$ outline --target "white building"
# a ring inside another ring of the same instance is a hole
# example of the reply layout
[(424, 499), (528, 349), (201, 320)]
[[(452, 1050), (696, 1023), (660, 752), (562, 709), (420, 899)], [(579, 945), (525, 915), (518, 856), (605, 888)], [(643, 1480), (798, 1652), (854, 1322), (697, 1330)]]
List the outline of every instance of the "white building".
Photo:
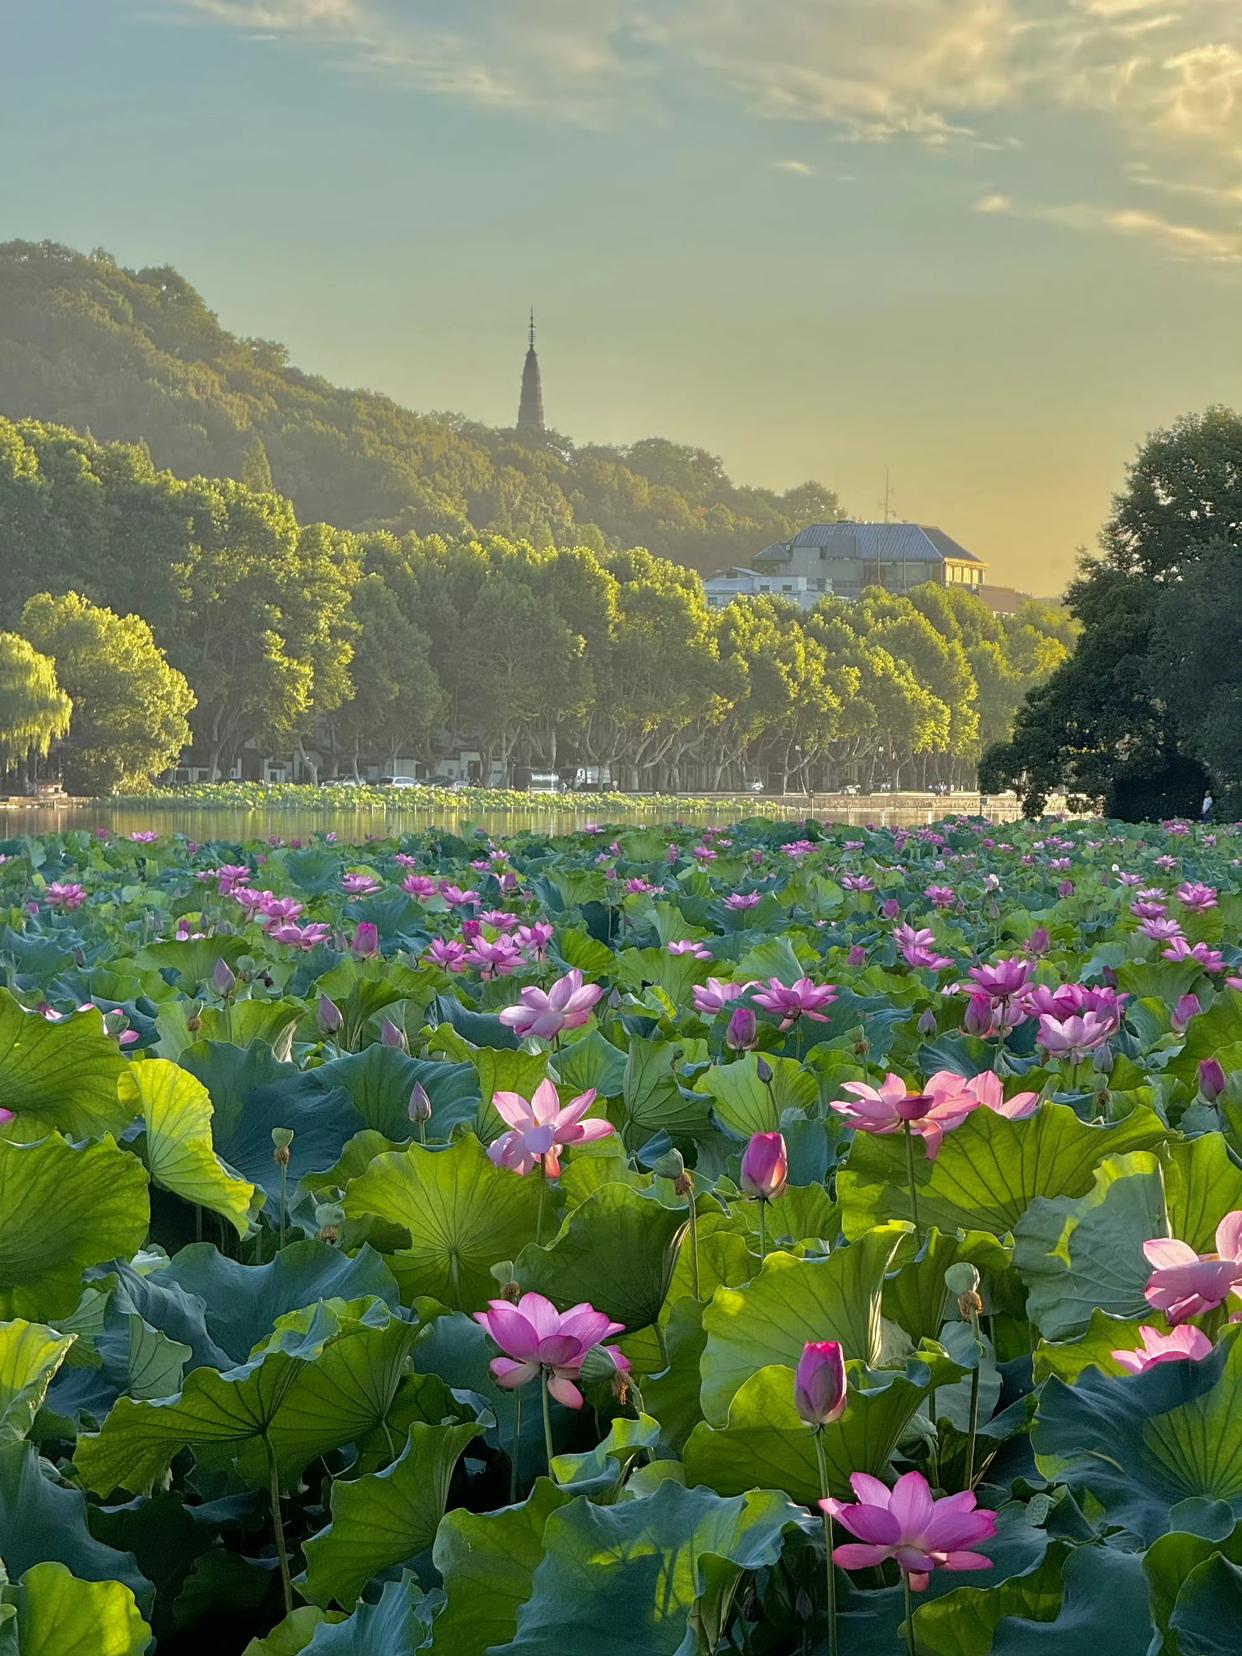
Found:
[[(805, 575), (782, 571), (758, 571), (741, 567), (731, 567), (705, 579), (703, 584), (709, 607), (721, 610), (736, 598), (766, 595), (791, 601), (803, 608), (811, 608), (818, 598), (825, 595), (822, 589), (812, 590)], [(826, 594), (831, 595), (830, 585)]]

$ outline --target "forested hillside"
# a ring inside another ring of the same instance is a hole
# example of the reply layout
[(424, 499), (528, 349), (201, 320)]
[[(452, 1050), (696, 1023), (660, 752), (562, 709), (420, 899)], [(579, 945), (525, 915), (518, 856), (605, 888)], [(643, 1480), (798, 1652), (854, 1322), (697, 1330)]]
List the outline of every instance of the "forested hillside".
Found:
[[(925, 585), (903, 598), (873, 588), (856, 604), (826, 598), (811, 612), (765, 597), (711, 611), (696, 572), (642, 550), (543, 548), (497, 535), (405, 536), (301, 523), (286, 498), (227, 478), (183, 480), (156, 468), (143, 445), (106, 444), (58, 426), (0, 419), (0, 623), (55, 660), (71, 697), (89, 680), (66, 673), (39, 593), (74, 594), (120, 615), (139, 614), (188, 686), (198, 762), (226, 768), (251, 740), (273, 753), (314, 747), (333, 770), (434, 751), (463, 737), (499, 763), (608, 765), (632, 787), (735, 786), (756, 775), (825, 786), (857, 774), (965, 779), (984, 744), (1005, 738), (1022, 695), (1066, 658), (1074, 629), (1065, 614), (1031, 602), (1015, 617), (999, 617), (966, 591)], [(115, 632), (106, 617), (94, 617), (92, 629)]]
[[(707, 452), (650, 437), (624, 448), (577, 444), (553, 432), (539, 444), (450, 415), (417, 414), (370, 390), (341, 388), (292, 366), (282, 344), (227, 333), (194, 287), (170, 267), (128, 271), (100, 249), (87, 256), (55, 243), (0, 243), (0, 414), (60, 423), (102, 438), (146, 443), (157, 466), (181, 476), (228, 477), (276, 489), (291, 500), (300, 519), (355, 529), (454, 535), (472, 529), (548, 545), (586, 545), (598, 551), (639, 545), (704, 571), (748, 558), (809, 520), (837, 516), (837, 496), (815, 482), (784, 493), (735, 486)], [(497, 363), (497, 374), (512, 370), (516, 400), (516, 364)]]

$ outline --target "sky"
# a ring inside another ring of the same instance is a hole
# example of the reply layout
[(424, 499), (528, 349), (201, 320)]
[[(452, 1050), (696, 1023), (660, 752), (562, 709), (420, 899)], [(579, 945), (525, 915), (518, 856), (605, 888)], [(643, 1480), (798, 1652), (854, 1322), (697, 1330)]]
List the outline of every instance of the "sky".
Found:
[(1239, 401), (1242, 234), (1242, 8), (1232, 0), (46, 0), (0, 0), (0, 235), (107, 248), (123, 265), (174, 264), (234, 332), (283, 340), (298, 366), (425, 410), (453, 409), (495, 425), (515, 420), (527, 308), (535, 304), (547, 421), (581, 443), (661, 435), (717, 452), (735, 479), (782, 489), (813, 475), (835, 489), (852, 517), (880, 517), (888, 473), (891, 516), (936, 523), (991, 564), (991, 580), (1053, 594), (1096, 533), (1143, 435), (1194, 408)]

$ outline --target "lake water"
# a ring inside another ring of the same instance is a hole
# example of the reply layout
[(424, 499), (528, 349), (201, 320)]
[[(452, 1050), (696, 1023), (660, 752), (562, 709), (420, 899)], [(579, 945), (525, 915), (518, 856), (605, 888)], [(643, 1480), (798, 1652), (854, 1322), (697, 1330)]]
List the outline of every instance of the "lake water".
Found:
[[(307, 811), (296, 808), (244, 809), (176, 805), (142, 806), (124, 803), (21, 806), (0, 810), (0, 840), (23, 835), (105, 827), (118, 834), (152, 828), (202, 841), (236, 841), (273, 836), (288, 840), (333, 832), (345, 843), (439, 827), (456, 832), (479, 828), (499, 838), (524, 831), (550, 834), (571, 832), (595, 821), (607, 824), (654, 824), (677, 820), (697, 824), (727, 823), (744, 814), (799, 821), (810, 814), (822, 821), (852, 825), (913, 826), (924, 824), (950, 813), (978, 811), (978, 795), (913, 801), (907, 796), (895, 802), (879, 795), (847, 800), (817, 797), (810, 809), (804, 795), (784, 801), (758, 797), (749, 805), (704, 799), (669, 800), (666, 806), (580, 806), (570, 799), (533, 796), (529, 805), (499, 807), (441, 804), (420, 809), (403, 801), (386, 809), (375, 807)], [(999, 821), (1013, 820), (1019, 813), (1015, 800), (990, 802), (988, 815)]]

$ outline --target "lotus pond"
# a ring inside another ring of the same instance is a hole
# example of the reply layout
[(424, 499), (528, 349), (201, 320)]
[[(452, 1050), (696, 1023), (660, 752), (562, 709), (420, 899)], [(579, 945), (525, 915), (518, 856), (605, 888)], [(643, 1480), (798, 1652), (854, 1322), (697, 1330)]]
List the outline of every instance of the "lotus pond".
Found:
[(1237, 828), (949, 821), (907, 832), (750, 820), (728, 827), (625, 827), (494, 839), (429, 829), (369, 842), (191, 841), (160, 830), (69, 832), (0, 841), (0, 1647), (3, 1656), (138, 1656), (145, 1652), (310, 1656), (714, 1656), (1209, 1656), (1237, 1652), (1242, 1604), (1242, 1057), (1242, 833)]

